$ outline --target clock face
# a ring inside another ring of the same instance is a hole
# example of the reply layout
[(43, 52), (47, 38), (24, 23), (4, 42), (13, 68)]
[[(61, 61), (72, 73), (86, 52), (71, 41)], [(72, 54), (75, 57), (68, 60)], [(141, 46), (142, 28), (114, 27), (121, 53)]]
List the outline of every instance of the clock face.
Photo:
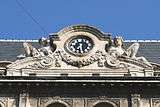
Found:
[(74, 38), (70, 40), (70, 41), (68, 45), (69, 50), (74, 54), (77, 55), (83, 55), (89, 52), (93, 47), (93, 42), (91, 38), (84, 36), (78, 36)]

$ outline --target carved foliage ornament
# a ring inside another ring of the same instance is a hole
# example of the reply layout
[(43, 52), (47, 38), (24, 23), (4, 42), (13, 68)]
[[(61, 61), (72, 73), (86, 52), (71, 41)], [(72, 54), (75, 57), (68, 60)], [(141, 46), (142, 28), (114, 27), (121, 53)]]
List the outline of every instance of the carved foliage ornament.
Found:
[(41, 69), (47, 69), (51, 67), (52, 66), (57, 67), (61, 67), (62, 61), (68, 64), (69, 65), (75, 66), (76, 67), (80, 67), (87, 66), (96, 62), (98, 63), (96, 64), (100, 67), (107, 66), (105, 67), (109, 66), (115, 68), (117, 68), (120, 63), (119, 64), (119, 60), (117, 60), (113, 58), (112, 58), (108, 55), (107, 54), (103, 54), (101, 51), (97, 51), (96, 53), (92, 55), (87, 58), (81, 59), (82, 60), (74, 59), (72, 56), (65, 52), (61, 50), (58, 50), (60, 51), (56, 51), (53, 55), (52, 53), (52, 56), (48, 56), (40, 57), (36, 58), (37, 62), (36, 60), (35, 63), (28, 66), (29, 68), (32, 67), (30, 68)]
[(107, 57), (108, 56), (102, 53), (103, 52), (98, 51), (94, 54), (93, 55), (88, 57), (88, 58), (80, 60), (75, 60), (72, 58), (73, 57), (69, 55), (63, 51), (59, 51), (60, 57), (61, 55), (62, 61), (63, 61), (70, 65), (74, 66), (79, 67), (87, 66), (94, 63), (94, 62), (98, 62), (97, 63), (99, 67), (103, 67), (106, 61), (106, 65), (107, 64), (110, 66), (115, 67), (119, 64), (118, 60), (114, 60), (112, 57), (112, 59)]
[[(59, 38), (57, 41), (57, 36), (51, 36), (49, 45), (47, 45), (47, 39), (42, 39), (46, 41), (44, 45), (41, 49), (37, 49), (32, 46), (29, 44), (25, 44), (25, 48), (27, 53), (26, 58), (19, 60), (8, 66), (10, 68), (17, 68), (17, 64), (19, 68), (24, 68), (43, 69), (47, 69), (51, 68), (62, 67), (63, 65), (61, 64), (65, 63), (69, 65), (71, 65), (75, 67), (81, 67), (88, 66), (96, 62), (97, 63), (97, 67), (118, 68), (127, 68), (131, 66), (133, 67), (148, 68), (152, 68), (152, 67), (145, 58), (139, 58), (135, 57), (136, 54), (138, 50), (139, 45), (138, 43), (134, 44), (127, 49), (126, 51), (121, 47), (123, 39), (119, 38), (114, 39), (115, 46), (111, 46), (111, 38), (109, 34), (107, 35), (96, 29), (96, 28), (85, 25), (79, 25), (75, 26), (71, 26), (64, 29), (57, 33)], [(39, 54), (37, 55), (33, 55), (34, 51)], [(53, 47), (53, 44), (56, 45), (57, 48)], [(130, 53), (134, 51), (134, 53)], [(124, 53), (126, 53), (125, 57)]]
[[(105, 67), (117, 69), (120, 68), (128, 67), (131, 65), (127, 65), (126, 62), (130, 64), (132, 64), (138, 66), (145, 67), (143, 68), (150, 67), (146, 65), (146, 64), (136, 60), (127, 58), (125, 59), (122, 58), (116, 59), (115, 58), (110, 56), (109, 54), (101, 52), (102, 51), (97, 51), (93, 54), (87, 57), (88, 58), (83, 58), (80, 60), (76, 59), (69, 54), (64, 51), (60, 50), (58, 50), (53, 54), (49, 56), (45, 56), (36, 58), (33, 58), (36, 60), (34, 64), (32, 63), (27, 66), (26, 67), (26, 68), (39, 69), (49, 69), (51, 67), (61, 67), (63, 62), (68, 63), (66, 64), (71, 65), (77, 67), (89, 66), (90, 64), (97, 63), (97, 66), (100, 67)], [(25, 61), (27, 62), (26, 59)]]

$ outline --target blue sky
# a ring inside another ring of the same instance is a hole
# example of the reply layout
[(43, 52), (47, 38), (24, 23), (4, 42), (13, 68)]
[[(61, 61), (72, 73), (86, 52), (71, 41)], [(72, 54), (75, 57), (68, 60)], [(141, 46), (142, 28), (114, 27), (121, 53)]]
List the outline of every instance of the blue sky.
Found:
[(123, 35), (125, 39), (160, 39), (160, 0), (19, 0), (27, 10), (40, 24), (46, 31), (46, 33), (43, 32), (38, 25), (34, 23), (32, 19), (24, 12), (16, 2), (16, 0), (0, 0), (0, 38), (9, 39), (37, 39), (42, 36), (46, 36), (50, 33), (57, 32), (64, 27), (74, 24), (88, 24), (97, 27), (105, 32), (110, 32), (114, 35), (118, 34)]

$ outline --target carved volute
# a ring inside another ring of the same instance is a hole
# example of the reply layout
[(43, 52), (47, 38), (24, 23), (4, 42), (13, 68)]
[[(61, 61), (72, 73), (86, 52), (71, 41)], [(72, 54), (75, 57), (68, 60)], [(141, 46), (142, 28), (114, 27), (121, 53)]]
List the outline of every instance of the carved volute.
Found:
[[(124, 71), (135, 70), (142, 71), (145, 69), (153, 69), (152, 65), (143, 57), (136, 57), (136, 53), (137, 53), (139, 47), (139, 43), (135, 43), (128, 48), (129, 49), (124, 49), (121, 46), (123, 42), (121, 38), (117, 37), (117, 39), (112, 40), (111, 34), (102, 32), (96, 28), (86, 25), (73, 25), (75, 26), (70, 26), (63, 29), (58, 32), (59, 33), (52, 34), (46, 39), (41, 39), (40, 43), (44, 46), (43, 47), (39, 49), (34, 48), (34, 47), (29, 44), (25, 43), (26, 58), (18, 60), (9, 65), (8, 64), (8, 69), (14, 69), (18, 70), (22, 69), (43, 70), (58, 70), (63, 69), (65, 72), (65, 70), (69, 70), (77, 72), (76, 70), (80, 70), (89, 69), (93, 72), (93, 70), (98, 72), (101, 71), (105, 72), (112, 71)], [(131, 50), (135, 50), (134, 52)]]

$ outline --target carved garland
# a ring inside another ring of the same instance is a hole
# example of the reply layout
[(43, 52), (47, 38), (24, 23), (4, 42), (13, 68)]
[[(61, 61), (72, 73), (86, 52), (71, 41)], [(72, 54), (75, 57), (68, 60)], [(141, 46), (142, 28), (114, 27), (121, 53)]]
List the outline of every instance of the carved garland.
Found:
[(123, 65), (123, 62), (129, 63), (131, 64), (140, 66), (144, 68), (148, 68), (151, 67), (141, 61), (128, 58), (119, 58), (117, 59), (113, 57), (107, 53), (104, 54), (104, 53), (100, 51), (94, 52), (96, 53), (92, 55), (85, 59), (80, 60), (72, 59), (74, 58), (65, 52), (61, 50), (59, 50), (50, 55), (41, 57), (37, 57), (36, 59), (34, 57), (34, 61), (36, 60), (36, 63), (32, 64), (27, 67), (30, 67), (36, 69), (47, 69), (52, 66), (57, 67), (61, 67), (61, 61), (63, 61), (68, 64), (76, 67), (80, 67), (87, 66), (96, 62), (97, 62), (98, 67), (102, 67), (106, 66), (104, 67), (117, 68), (122, 68), (126, 67), (121, 65)]
[(52, 66), (59, 67), (61, 67), (61, 63), (59, 62), (63, 61), (68, 64), (76, 67), (80, 67), (87, 66), (94, 63), (94, 62), (98, 62), (97, 63), (99, 67), (107, 66), (115, 68), (117, 68), (120, 63), (119, 62), (119, 61), (111, 57), (110, 55), (104, 54), (100, 51), (98, 51), (94, 54), (93, 55), (88, 57), (88, 58), (80, 60), (76, 60), (71, 57), (73, 56), (68, 55), (68, 54), (61, 50), (56, 51), (54, 54), (48, 56), (40, 57), (38, 57), (34, 60), (37, 60), (36, 63), (35, 63), (31, 65), (28, 66), (35, 69), (46, 69)]
[(72, 59), (72, 57), (63, 51), (58, 51), (59, 55), (61, 56), (62, 60), (63, 61), (70, 65), (74, 66), (79, 67), (87, 66), (94, 63), (95, 62), (99, 62), (97, 63), (99, 67), (103, 67), (105, 64), (112, 67), (117, 67), (119, 64), (120, 63), (116, 60), (112, 58), (108, 55), (107, 54), (103, 54), (101, 51), (97, 51), (96, 53), (91, 56), (89, 56), (89, 58), (81, 60), (76, 60)]

